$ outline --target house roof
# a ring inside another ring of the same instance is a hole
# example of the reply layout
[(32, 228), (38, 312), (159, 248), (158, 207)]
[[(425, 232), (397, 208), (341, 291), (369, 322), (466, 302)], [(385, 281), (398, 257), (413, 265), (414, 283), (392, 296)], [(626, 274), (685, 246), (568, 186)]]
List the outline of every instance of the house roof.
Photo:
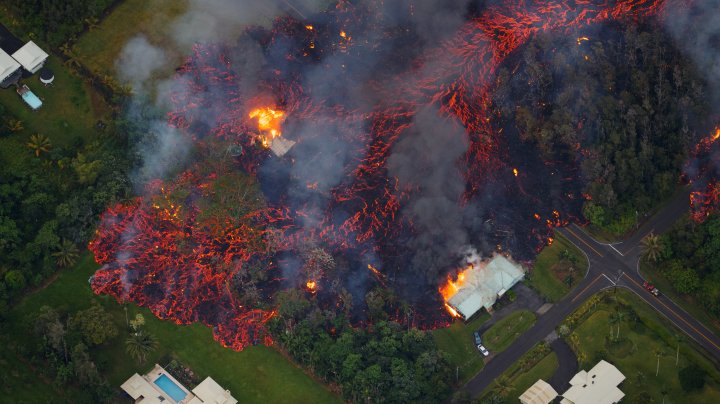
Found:
[(235, 404), (239, 401), (233, 398), (229, 390), (224, 389), (210, 377), (205, 378), (199, 385), (192, 390), (196, 397), (200, 399), (202, 403), (209, 404)]
[(540, 378), (539, 380), (524, 392), (519, 398), (520, 402), (523, 404), (547, 404), (553, 401), (558, 395), (552, 386)]
[(499, 296), (514, 285), (524, 277), (524, 271), (521, 266), (515, 264), (502, 255), (496, 255), (493, 259), (486, 263), (481, 262), (474, 264), (471, 269), (465, 271), (465, 281), (463, 285), (456, 293), (448, 299), (448, 303), (457, 310), (467, 319), (483, 307), (490, 309)]
[(142, 404), (157, 404), (161, 403), (165, 404), (168, 402), (160, 399), (162, 396), (147, 380), (138, 374), (136, 372), (134, 375), (121, 385), (121, 388), (131, 396), (135, 401), (142, 397)]
[(37, 66), (48, 58), (48, 54), (44, 51), (31, 40), (22, 47), (11, 56), (18, 61), (26, 70), (34, 70)]
[(3, 81), (14, 73), (20, 68), (20, 64), (4, 51), (0, 48), (0, 82)]
[(617, 387), (626, 377), (613, 365), (601, 359), (589, 372), (581, 371), (572, 378), (570, 382), (571, 386), (563, 395), (562, 403), (587, 404), (611, 404), (619, 402), (625, 394)]

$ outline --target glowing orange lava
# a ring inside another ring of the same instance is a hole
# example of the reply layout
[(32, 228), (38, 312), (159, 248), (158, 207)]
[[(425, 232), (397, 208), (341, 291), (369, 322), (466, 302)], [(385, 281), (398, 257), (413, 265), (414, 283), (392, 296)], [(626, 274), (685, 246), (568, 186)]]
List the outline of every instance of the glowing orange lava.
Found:
[(249, 117), (253, 119), (257, 118), (258, 126), (260, 133), (259, 139), (264, 147), (269, 147), (274, 139), (282, 135), (281, 126), (285, 119), (285, 112), (269, 107), (264, 107), (262, 108), (256, 108), (249, 113)]
[(516, 177), (518, 177), (519, 172), (517, 168), (513, 168), (512, 171), (513, 171), (513, 175)]
[(315, 281), (311, 280), (310, 280), (306, 282), (306, 288), (312, 292), (315, 292), (316, 290), (317, 285)]

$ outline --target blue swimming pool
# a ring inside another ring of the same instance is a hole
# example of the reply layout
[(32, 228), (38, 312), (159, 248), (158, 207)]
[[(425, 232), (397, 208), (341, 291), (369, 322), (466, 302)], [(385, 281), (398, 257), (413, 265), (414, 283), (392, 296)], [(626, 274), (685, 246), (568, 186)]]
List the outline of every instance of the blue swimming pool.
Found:
[(28, 91), (24, 92), (22, 95), (23, 100), (34, 110), (36, 110), (42, 106), (42, 101), (32, 92), (28, 90)]
[(184, 399), (187, 395), (185, 391), (181, 389), (178, 385), (165, 375), (163, 374), (157, 379), (153, 382), (171, 397), (174, 401), (178, 402)]

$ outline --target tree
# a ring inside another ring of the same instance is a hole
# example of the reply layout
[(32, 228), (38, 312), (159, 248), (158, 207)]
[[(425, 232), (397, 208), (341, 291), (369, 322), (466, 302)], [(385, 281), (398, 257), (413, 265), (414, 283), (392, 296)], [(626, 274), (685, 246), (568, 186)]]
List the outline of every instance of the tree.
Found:
[(25, 278), (22, 272), (18, 270), (12, 270), (5, 273), (5, 283), (11, 291), (19, 291), (25, 288), (26, 282)]
[(158, 345), (158, 340), (151, 334), (142, 331), (133, 333), (125, 340), (126, 348), (126, 352), (139, 363), (144, 363), (148, 355), (156, 349)]
[(10, 131), (15, 133), (16, 132), (22, 131), (24, 128), (23, 124), (21, 120), (13, 119), (9, 119), (7, 122), (7, 126)]
[(60, 267), (69, 267), (74, 265), (79, 255), (78, 248), (71, 240), (63, 239), (59, 246), (59, 250), (52, 254), (56, 260), (56, 264)]
[(94, 303), (90, 308), (78, 312), (70, 318), (69, 325), (80, 332), (84, 340), (89, 344), (99, 345), (111, 338), (117, 335), (118, 331), (112, 319), (112, 316), (103, 309), (98, 303)]
[(26, 144), (35, 154), (38, 158), (43, 152), (48, 153), (52, 146), (50, 139), (46, 136), (38, 134), (35, 134), (30, 137), (30, 141)]
[(657, 378), (659, 371), (660, 358), (664, 356), (665, 354), (665, 352), (663, 348), (662, 347), (658, 347), (654, 350), (654, 354), (657, 358), (656, 375)]
[(653, 262), (657, 262), (660, 257), (663, 250), (663, 246), (659, 236), (655, 235), (651, 232), (641, 240), (641, 253), (644, 258)]
[(702, 389), (705, 383), (706, 371), (695, 364), (690, 365), (682, 369), (678, 372), (678, 376), (681, 386), (685, 392), (689, 392)]
[(72, 362), (74, 370), (79, 382), (83, 385), (92, 385), (96, 384), (101, 380), (96, 365), (91, 359), (87, 350), (87, 346), (81, 343), (73, 348), (71, 355)]
[(511, 392), (513, 387), (511, 381), (509, 377), (505, 375), (502, 375), (496, 379), (491, 390), (500, 396), (505, 397)]
[(137, 313), (134, 319), (130, 321), (130, 325), (135, 332), (137, 332), (144, 326), (145, 322), (144, 316), (141, 313)]

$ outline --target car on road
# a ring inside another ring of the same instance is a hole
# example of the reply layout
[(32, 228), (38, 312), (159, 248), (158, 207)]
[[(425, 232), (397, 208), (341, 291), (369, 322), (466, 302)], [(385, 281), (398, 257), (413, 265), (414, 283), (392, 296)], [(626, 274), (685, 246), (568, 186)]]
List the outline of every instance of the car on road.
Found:
[(482, 343), (482, 341), (479, 332), (475, 331), (473, 335), (474, 335), (475, 346), (476, 345), (481, 345)]
[(657, 288), (652, 284), (646, 281), (643, 283), (643, 287), (647, 290), (652, 294), (657, 297), (661, 296), (660, 295), (660, 292), (658, 288)]
[(482, 345), (481, 344), (477, 345), (477, 347), (482, 354), (486, 357), (489, 356), (489, 351)]

